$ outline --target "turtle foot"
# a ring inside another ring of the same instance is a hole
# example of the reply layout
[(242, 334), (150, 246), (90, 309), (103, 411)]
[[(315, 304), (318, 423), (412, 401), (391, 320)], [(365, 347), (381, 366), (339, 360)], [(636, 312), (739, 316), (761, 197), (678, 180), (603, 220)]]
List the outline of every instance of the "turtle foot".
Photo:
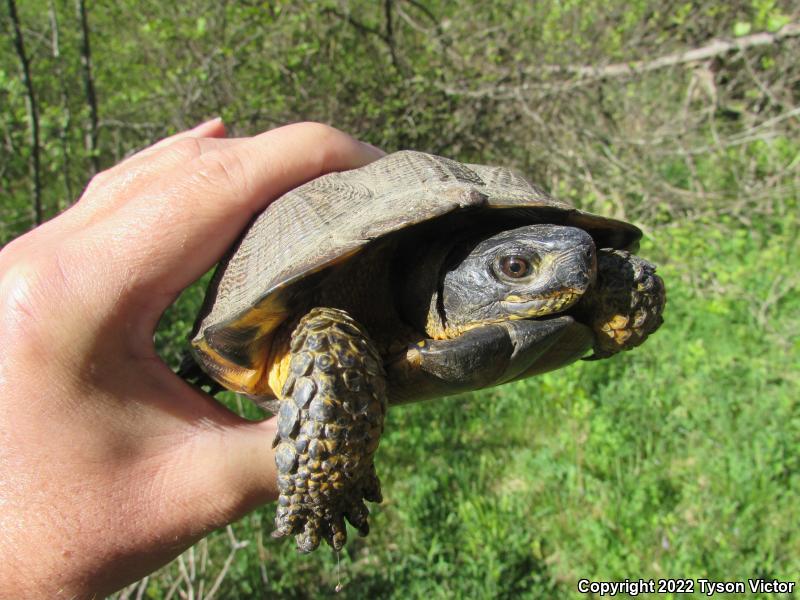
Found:
[(380, 484), (375, 471), (373, 457), (379, 443), (386, 407), (385, 382), (380, 357), (364, 330), (342, 310), (316, 307), (300, 321), (292, 335), (290, 372), (283, 389), (278, 418), (278, 433), (275, 439), (279, 497), (273, 538), (295, 534), (298, 551), (312, 552), (324, 538), (338, 551), (347, 539), (345, 517), (363, 535), (368, 534), (368, 510), (363, 501), (381, 502)]
[(662, 280), (655, 272), (655, 266), (649, 262), (624, 250), (603, 249), (598, 252), (598, 279), (596, 287), (578, 304), (576, 312), (580, 320), (590, 326), (595, 334), (594, 354), (588, 360), (605, 358), (623, 350), (629, 350), (643, 343), (649, 335), (656, 331), (663, 321), (662, 315), (666, 301), (665, 288)]

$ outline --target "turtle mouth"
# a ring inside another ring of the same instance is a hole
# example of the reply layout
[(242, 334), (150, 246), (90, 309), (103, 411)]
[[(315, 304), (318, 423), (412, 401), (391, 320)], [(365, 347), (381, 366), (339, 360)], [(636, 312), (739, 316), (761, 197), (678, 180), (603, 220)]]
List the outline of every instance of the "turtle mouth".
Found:
[(526, 300), (511, 295), (499, 303), (506, 310), (511, 318), (530, 319), (554, 315), (570, 308), (579, 300), (585, 290), (563, 289), (544, 296)]

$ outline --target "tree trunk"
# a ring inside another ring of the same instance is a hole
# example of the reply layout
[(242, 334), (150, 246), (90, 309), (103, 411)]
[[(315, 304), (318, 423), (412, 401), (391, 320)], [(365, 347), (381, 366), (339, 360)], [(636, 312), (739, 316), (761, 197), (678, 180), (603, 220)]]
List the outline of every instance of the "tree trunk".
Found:
[(25, 50), (24, 41), (16, 6), (15, 0), (8, 0), (9, 13), (12, 22), (15, 48), (21, 65), (23, 82), (26, 90), (26, 105), (30, 126), (30, 135), (31, 155), (30, 166), (32, 182), (33, 208), (34, 223), (39, 226), (43, 221), (41, 193), (40, 137), (38, 107), (31, 77), (29, 60)]
[(100, 164), (98, 150), (98, 106), (92, 72), (90, 41), (90, 34), (86, 9), (84, 0), (76, 0), (76, 8), (81, 27), (81, 44), (80, 51), (86, 97), (90, 115), (89, 126), (85, 136), (85, 146), (90, 158), (92, 169), (92, 175), (100, 171)]
[[(67, 205), (75, 200), (70, 179), (71, 171), (71, 154), (69, 146), (69, 135), (72, 119), (61, 60), (59, 37), (59, 29), (56, 9), (53, 0), (49, 1), (49, 13), (51, 29), (51, 50), (57, 75), (59, 82), (61, 103), (64, 114), (63, 120), (59, 122), (58, 132), (62, 153), (62, 175), (66, 193)], [(65, 207), (60, 200), (56, 207), (59, 211)]]

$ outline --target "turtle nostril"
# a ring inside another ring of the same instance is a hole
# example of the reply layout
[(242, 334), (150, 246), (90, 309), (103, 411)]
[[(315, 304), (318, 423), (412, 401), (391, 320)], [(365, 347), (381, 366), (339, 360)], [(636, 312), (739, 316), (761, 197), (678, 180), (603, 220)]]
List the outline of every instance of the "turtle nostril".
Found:
[(594, 273), (591, 269), (591, 262), (589, 262), (587, 266), (590, 268), (586, 269), (581, 269), (576, 272), (573, 277), (574, 287), (580, 289), (585, 290), (591, 285), (593, 278)]

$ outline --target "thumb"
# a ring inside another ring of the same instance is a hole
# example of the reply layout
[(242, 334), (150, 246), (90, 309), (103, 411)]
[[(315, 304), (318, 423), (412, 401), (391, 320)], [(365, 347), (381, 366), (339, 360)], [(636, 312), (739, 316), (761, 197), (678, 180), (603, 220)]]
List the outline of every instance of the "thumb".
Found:
[(276, 418), (258, 422), (248, 421), (228, 412), (222, 419), (199, 424), (199, 432), (187, 438), (172, 455), (163, 486), (173, 494), (171, 505), (175, 511), (173, 523), (184, 522), (187, 531), (201, 535), (237, 520), (260, 505), (278, 499), (277, 472), (272, 444), (277, 428)]

